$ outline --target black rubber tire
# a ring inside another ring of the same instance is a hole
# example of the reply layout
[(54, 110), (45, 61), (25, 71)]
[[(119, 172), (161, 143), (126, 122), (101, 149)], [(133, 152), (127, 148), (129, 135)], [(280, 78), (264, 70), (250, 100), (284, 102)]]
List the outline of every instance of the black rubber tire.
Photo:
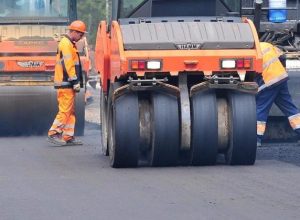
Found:
[(111, 102), (110, 109), (110, 113), (108, 123), (108, 129), (109, 127), (108, 136), (108, 141), (110, 162), (111, 166), (115, 168), (135, 167), (138, 165), (139, 149), (139, 114), (138, 97), (136, 93), (127, 93), (118, 98), (113, 102)]
[(179, 120), (178, 101), (176, 97), (171, 95), (166, 94), (153, 92), (152, 95), (152, 144), (150, 156), (150, 162), (151, 166), (172, 166), (176, 165), (178, 157), (179, 149), (180, 138), (179, 125)]
[(256, 108), (255, 95), (248, 94), (235, 91), (228, 92), (229, 116), (230, 129), (229, 132), (230, 137), (229, 144), (229, 148), (226, 153), (225, 157), (227, 164), (234, 165), (252, 165), (255, 163), (257, 146), (256, 145)]
[(85, 93), (84, 89), (81, 89), (80, 93), (79, 93), (76, 94), (75, 107), (76, 123), (75, 128), (75, 136), (82, 136), (84, 135), (85, 125)]
[(216, 95), (214, 90), (205, 90), (207, 91), (200, 92), (196, 94), (192, 97), (192, 106), (191, 110), (192, 114), (192, 129), (191, 152), (191, 165), (214, 165), (216, 162), (218, 151), (218, 123), (217, 104)]
[(107, 133), (108, 135), (107, 129), (107, 125), (108, 121), (107, 120), (107, 100), (103, 91), (101, 87), (100, 96), (100, 108), (101, 126), (101, 137), (102, 151), (103, 155), (107, 156), (109, 155), (108, 144), (108, 138)]

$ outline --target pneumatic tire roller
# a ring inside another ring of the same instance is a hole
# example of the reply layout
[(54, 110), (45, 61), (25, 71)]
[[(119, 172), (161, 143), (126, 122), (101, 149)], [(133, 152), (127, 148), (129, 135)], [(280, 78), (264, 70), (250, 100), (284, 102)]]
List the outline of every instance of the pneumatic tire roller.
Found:
[(232, 165), (251, 165), (255, 163), (256, 153), (256, 115), (255, 96), (258, 86), (253, 82), (254, 76), (262, 71), (262, 60), (258, 37), (253, 24), (250, 20), (237, 18), (181, 18), (164, 18), (122, 19), (112, 22), (110, 36), (106, 35), (107, 31), (105, 21), (99, 24), (98, 38), (102, 41), (100, 51), (104, 68), (100, 71), (101, 77), (101, 101), (102, 139), (103, 153), (110, 156), (111, 167), (162, 166), (191, 165), (212, 165), (216, 163), (218, 154), (224, 154), (226, 163)]

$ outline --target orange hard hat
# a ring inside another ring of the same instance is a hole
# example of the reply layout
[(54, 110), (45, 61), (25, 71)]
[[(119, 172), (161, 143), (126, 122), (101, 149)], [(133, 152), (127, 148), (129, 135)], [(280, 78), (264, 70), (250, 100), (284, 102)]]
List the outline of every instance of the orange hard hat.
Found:
[(79, 31), (77, 32), (87, 33), (86, 30), (86, 26), (84, 22), (80, 20), (76, 20), (74, 21), (69, 25), (68, 29), (70, 30)]

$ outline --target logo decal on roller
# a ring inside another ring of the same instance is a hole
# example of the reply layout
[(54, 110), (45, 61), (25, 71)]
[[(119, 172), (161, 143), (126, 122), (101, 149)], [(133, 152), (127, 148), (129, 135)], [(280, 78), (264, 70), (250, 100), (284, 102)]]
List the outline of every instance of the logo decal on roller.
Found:
[(45, 63), (42, 61), (19, 61), (18, 60), (17, 65), (24, 68), (35, 68), (40, 67)]
[(201, 49), (202, 45), (201, 43), (188, 43), (184, 44), (176, 44), (177, 49), (182, 50), (196, 50)]

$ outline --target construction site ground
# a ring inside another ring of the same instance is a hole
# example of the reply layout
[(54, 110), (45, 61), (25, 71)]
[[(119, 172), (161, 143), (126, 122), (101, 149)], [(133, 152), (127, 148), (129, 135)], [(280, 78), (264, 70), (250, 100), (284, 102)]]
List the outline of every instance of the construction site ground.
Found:
[(0, 220), (16, 220), (20, 219), (41, 220), (65, 219), (80, 220), (85, 219), (134, 220), (141, 219), (145, 220), (162, 219), (166, 220), (185, 219), (194, 220), (205, 219), (258, 220), (300, 219), (300, 147), (295, 144), (268, 144), (258, 149), (256, 165), (252, 166), (228, 166), (224, 164), (224, 158), (220, 157), (217, 166), (194, 167), (149, 168), (145, 167), (130, 169), (114, 169), (110, 167), (108, 158), (101, 154), (101, 141), (100, 132), (101, 126), (99, 114), (99, 88), (95, 90), (90, 88), (93, 94), (93, 102), (87, 105), (85, 136), (81, 138), (84, 142), (84, 146), (68, 147), (55, 147), (46, 142), (46, 137), (12, 137), (0, 139)]

